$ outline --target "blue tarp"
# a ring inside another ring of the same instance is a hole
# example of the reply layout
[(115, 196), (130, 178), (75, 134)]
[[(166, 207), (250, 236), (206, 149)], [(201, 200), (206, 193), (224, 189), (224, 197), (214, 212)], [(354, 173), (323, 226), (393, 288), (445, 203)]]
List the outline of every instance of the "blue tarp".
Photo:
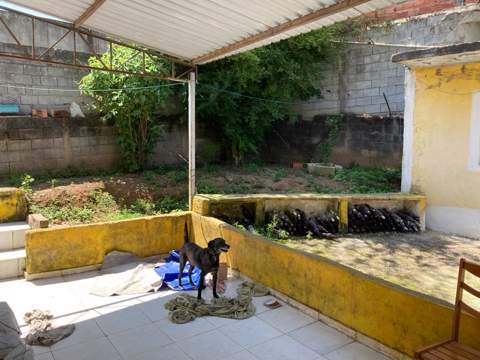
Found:
[(170, 288), (177, 291), (186, 290), (196, 290), (200, 280), (200, 268), (194, 268), (192, 272), (192, 280), (196, 286), (191, 286), (188, 275), (188, 271), (191, 265), (187, 262), (182, 274), (182, 286), (180, 289), (178, 285), (179, 263), (179, 255), (178, 251), (171, 251), (168, 258), (166, 260), (167, 262), (163, 265), (155, 269), (155, 271), (159, 276), (163, 278), (164, 283)]

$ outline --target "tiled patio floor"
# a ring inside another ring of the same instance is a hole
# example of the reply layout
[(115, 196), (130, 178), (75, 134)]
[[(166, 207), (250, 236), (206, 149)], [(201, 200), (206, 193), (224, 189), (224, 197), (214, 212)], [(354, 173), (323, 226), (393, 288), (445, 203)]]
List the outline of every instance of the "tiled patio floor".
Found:
[[(35, 347), (36, 360), (119, 360), (123, 359), (148, 360), (265, 360), (269, 359), (276, 360), (386, 360), (385, 356), (355, 341), (347, 336), (287, 305), (271, 311), (262, 305), (268, 297), (254, 298), (257, 309), (256, 316), (242, 321), (211, 317), (199, 318), (188, 324), (178, 325), (170, 322), (163, 303), (177, 295), (171, 290), (140, 296), (119, 296), (104, 298), (88, 294), (97, 272), (90, 272), (65, 277), (28, 282), (20, 279), (0, 282), (0, 299), (8, 302), (14, 311), (23, 331), (28, 331), (23, 322), (23, 313), (33, 309), (50, 310), (55, 317), (55, 324), (76, 323), (76, 331), (69, 337), (49, 348)], [(227, 295), (233, 295), (240, 280), (229, 280)], [(207, 289), (204, 294), (208, 300), (211, 296), (211, 290)]]

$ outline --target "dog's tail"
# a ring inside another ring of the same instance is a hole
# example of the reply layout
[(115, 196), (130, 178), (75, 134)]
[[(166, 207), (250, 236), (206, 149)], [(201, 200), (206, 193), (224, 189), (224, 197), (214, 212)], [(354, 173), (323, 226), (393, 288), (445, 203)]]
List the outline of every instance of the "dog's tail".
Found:
[(188, 227), (187, 222), (185, 222), (184, 229), (184, 243), (188, 243), (189, 242)]

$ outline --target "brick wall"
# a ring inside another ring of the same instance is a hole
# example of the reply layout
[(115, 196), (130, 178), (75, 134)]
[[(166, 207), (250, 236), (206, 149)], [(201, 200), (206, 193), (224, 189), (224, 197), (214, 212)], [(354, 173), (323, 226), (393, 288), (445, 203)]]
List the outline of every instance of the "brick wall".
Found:
[[(400, 168), (402, 159), (403, 119), (398, 117), (391, 118), (365, 117), (350, 115), (344, 118), (338, 138), (333, 146), (330, 161), (334, 163), (346, 166), (353, 164), (368, 166), (382, 166), (396, 168)], [(277, 124), (276, 130), (271, 136), (262, 152), (263, 159), (268, 162), (290, 164), (294, 161), (309, 162), (321, 162), (319, 147), (327, 140), (329, 129), (325, 124), (327, 116), (317, 116), (312, 120)]]
[[(411, 50), (411, 48), (352, 44), (347, 46), (346, 51), (339, 64), (334, 64), (323, 73), (319, 81), (322, 92), (321, 97), (301, 103), (294, 107), (295, 112), (304, 120), (312, 120), (316, 115), (346, 113), (380, 115), (389, 115), (387, 104), (383, 95), (387, 98), (392, 113), (402, 116), (404, 105), (404, 66), (391, 62), (391, 56), (396, 53)], [(469, 6), (447, 12), (414, 18), (407, 20), (397, 21), (379, 26), (370, 26), (362, 31), (360, 35), (351, 41), (366, 42), (371, 39), (378, 43), (391, 44), (422, 45), (437, 45), (457, 43), (468, 41), (480, 35), (480, 13), (477, 6)]]
[[(0, 103), (4, 104), (8, 104), (12, 103), (20, 105), (20, 112), (23, 114), (30, 114), (32, 109), (37, 108), (43, 108), (50, 109), (54, 108), (63, 109), (68, 109), (71, 103), (75, 102), (82, 106), (86, 104), (88, 99), (79, 94), (77, 82), (89, 72), (81, 70), (42, 64), (38, 63), (17, 61), (0, 58)], [(45, 89), (57, 89), (55, 90), (41, 90), (38, 88)]]
[[(17, 116), (15, 117), (0, 117), (0, 175), (24, 173), (41, 173), (51, 170), (57, 171), (68, 168), (77, 169), (111, 169), (118, 168), (122, 165), (113, 126), (104, 125), (97, 119), (68, 119), (40, 118), (28, 116)], [(158, 166), (162, 164), (180, 164), (185, 162), (181, 159), (188, 157), (188, 140), (187, 125), (176, 119), (164, 123), (165, 133), (159, 140), (150, 159), (149, 166)], [(215, 133), (203, 126), (199, 126), (197, 144), (197, 158), (200, 163), (204, 157), (203, 152), (204, 145), (215, 143)], [(216, 161), (220, 158), (212, 158), (211, 152), (207, 161)], [(221, 153), (213, 155), (220, 157)]]
[(118, 162), (119, 158), (112, 127), (98, 124), (90, 120), (82, 120), (24, 117), (9, 117), (0, 119), (0, 174), (12, 174), (26, 172), (39, 172), (69, 168), (83, 168), (88, 169), (99, 168), (104, 169), (114, 167)]
[[(75, 102), (83, 106), (89, 99), (80, 96), (77, 82), (89, 72), (71, 68), (43, 64), (36, 62), (12, 60), (5, 58), (0, 58), (0, 103), (12, 103), (20, 105), (21, 114), (30, 114), (33, 108), (53, 108), (68, 109), (71, 102)], [(14, 13), (2, 11), (0, 16), (10, 28), (23, 46), (18, 46), (10, 34), (2, 28), (0, 32), (0, 49), (1, 53), (22, 54), (29, 54), (31, 50), (32, 39), (30, 18)], [(36, 50), (38, 54), (42, 53), (64, 34), (65, 30), (42, 22), (37, 22), (35, 28), (35, 40)], [(58, 60), (69, 63), (73, 62), (73, 32), (66, 36), (51, 50), (43, 56), (43, 59)], [(82, 41), (77, 41), (77, 55), (79, 63), (85, 63), (91, 55), (91, 51), (88, 45)], [(87, 42), (100, 53), (107, 50), (107, 43), (91, 37), (86, 37)], [(37, 90), (39, 88), (55, 89), (57, 90)]]

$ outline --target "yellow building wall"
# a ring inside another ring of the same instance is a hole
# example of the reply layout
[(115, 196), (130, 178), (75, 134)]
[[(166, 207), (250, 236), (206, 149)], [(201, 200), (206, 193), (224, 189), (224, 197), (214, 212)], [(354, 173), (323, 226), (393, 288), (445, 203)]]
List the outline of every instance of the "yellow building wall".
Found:
[[(202, 246), (215, 237), (223, 237), (231, 247), (227, 254), (222, 254), (222, 261), (226, 261), (230, 267), (241, 272), (255, 281), (272, 288), (309, 307), (389, 347), (409, 355), (421, 347), (450, 338), (453, 313), (452, 307), (440, 303), (431, 298), (404, 289), (379, 279), (370, 277), (355, 270), (341, 265), (323, 257), (295, 250), (233, 227), (217, 219), (192, 213), (192, 222), (195, 242)], [(464, 314), (462, 318), (461, 340), (470, 345), (480, 349), (480, 319), (476, 319)]]
[(413, 154), (412, 177), (412, 191), (421, 193), (426, 195), (429, 207), (448, 207), (470, 209), (480, 209), (480, 172), (468, 171), (471, 114), (472, 108), (472, 97), (474, 92), (480, 91), (480, 63), (472, 64), (415, 69), (415, 102), (413, 119)]

